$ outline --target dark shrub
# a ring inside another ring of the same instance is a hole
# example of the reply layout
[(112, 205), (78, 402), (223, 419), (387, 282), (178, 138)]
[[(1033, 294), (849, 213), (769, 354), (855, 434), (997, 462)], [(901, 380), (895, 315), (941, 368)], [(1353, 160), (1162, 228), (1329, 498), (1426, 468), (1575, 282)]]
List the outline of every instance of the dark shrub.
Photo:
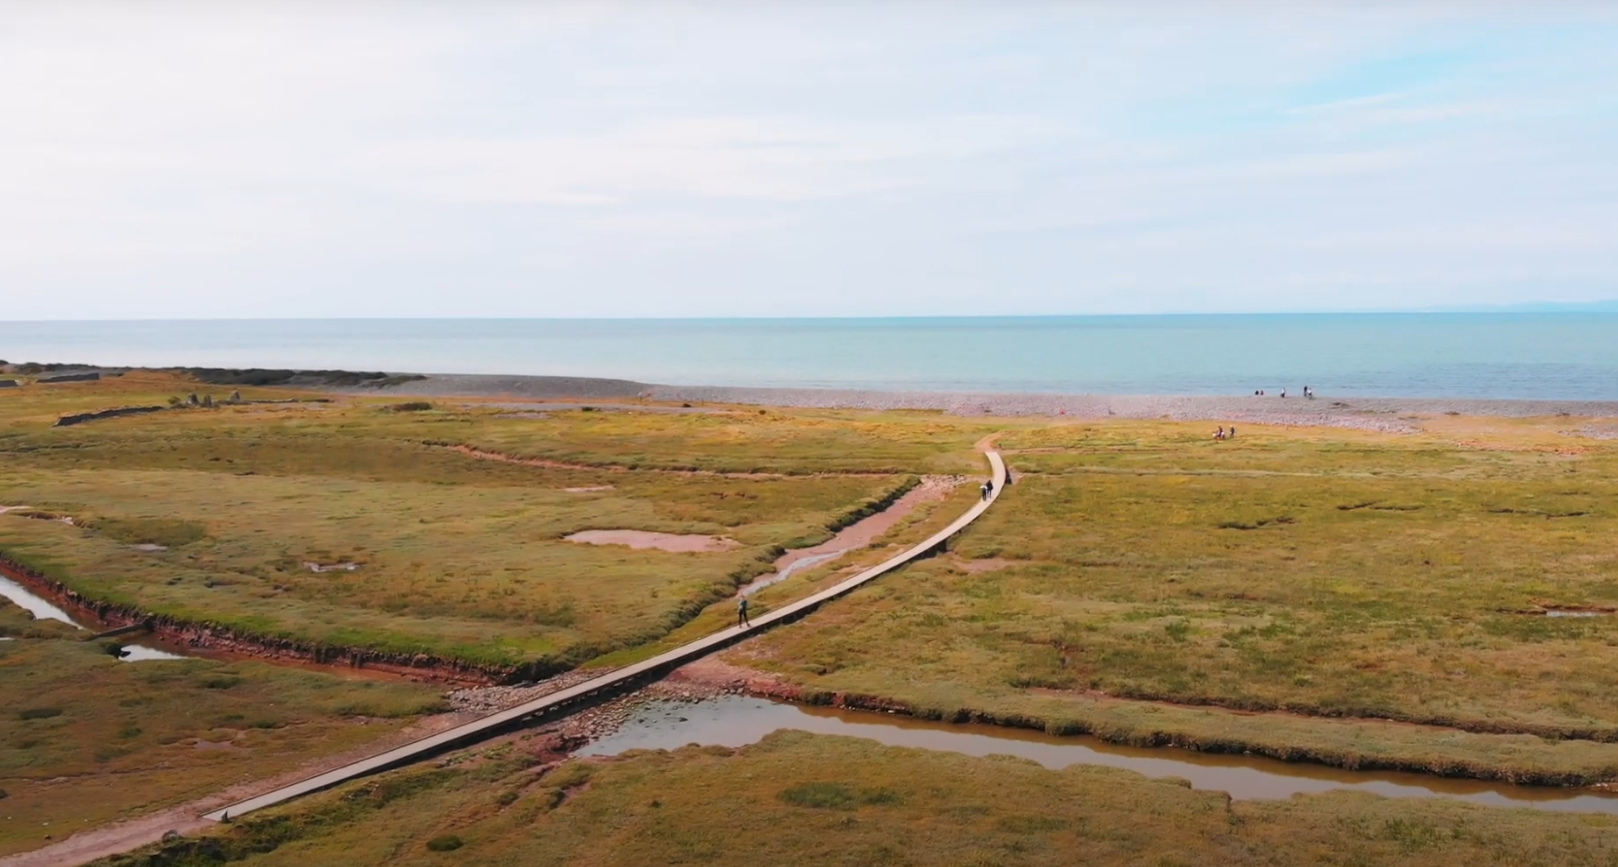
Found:
[(449, 834), (432, 838), (425, 845), (430, 851), (441, 852), (452, 851), (460, 848), (465, 844), (457, 835)]
[(798, 806), (820, 809), (854, 809), (857, 800), (853, 792), (843, 784), (818, 782), (804, 784), (788, 788), (779, 793), (778, 798), (784, 802)]

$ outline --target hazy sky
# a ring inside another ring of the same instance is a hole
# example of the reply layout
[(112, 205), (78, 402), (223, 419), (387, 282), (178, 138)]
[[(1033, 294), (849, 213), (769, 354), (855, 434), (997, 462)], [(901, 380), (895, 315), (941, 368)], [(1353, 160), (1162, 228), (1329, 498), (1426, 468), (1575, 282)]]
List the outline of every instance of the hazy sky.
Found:
[(1593, 5), (1463, 4), (1019, 4), (742, 2), (585, 4), (119, 3), (0, 1), (0, 319), (211, 316), (745, 316), (1224, 311), (1396, 308), (1618, 297), (1618, 14)]

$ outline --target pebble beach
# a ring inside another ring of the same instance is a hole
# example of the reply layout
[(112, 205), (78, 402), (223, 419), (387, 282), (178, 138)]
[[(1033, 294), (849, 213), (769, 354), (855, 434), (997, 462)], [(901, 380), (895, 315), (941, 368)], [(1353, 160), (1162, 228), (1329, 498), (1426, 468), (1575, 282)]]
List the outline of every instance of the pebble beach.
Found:
[[(1195, 420), (1259, 424), (1342, 427), (1391, 432), (1414, 430), (1420, 418), (1447, 415), (1507, 418), (1564, 417), (1583, 419), (1618, 419), (1618, 401), (1530, 400), (1359, 397), (1321, 394), (1310, 400), (1296, 393), (1228, 396), (1039, 394), (658, 385), (631, 381), (566, 377), (467, 375), (432, 375), (388, 389), (388, 393), (424, 396), (542, 400), (601, 399), (701, 405), (720, 404), (808, 408), (940, 411), (956, 415)], [(1609, 427), (1599, 423), (1592, 429), (1605, 432)]]

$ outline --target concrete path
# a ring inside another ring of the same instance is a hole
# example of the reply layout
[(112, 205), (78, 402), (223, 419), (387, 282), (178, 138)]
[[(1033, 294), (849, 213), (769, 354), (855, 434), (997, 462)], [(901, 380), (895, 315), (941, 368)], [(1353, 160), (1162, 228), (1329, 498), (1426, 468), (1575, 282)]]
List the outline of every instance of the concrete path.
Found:
[(232, 805), (204, 816), (218, 822), (228, 815), (231, 819), (360, 777), (401, 765), (511, 728), (524, 719), (617, 686), (665, 672), (734, 643), (751, 634), (794, 619), (936, 549), (986, 511), (1005, 487), (1006, 468), (998, 452), (986, 451), (994, 482), (994, 494), (987, 500), (981, 500), (944, 529), (902, 553), (814, 595), (753, 619), (751, 628), (732, 627), (664, 653), (526, 703)]

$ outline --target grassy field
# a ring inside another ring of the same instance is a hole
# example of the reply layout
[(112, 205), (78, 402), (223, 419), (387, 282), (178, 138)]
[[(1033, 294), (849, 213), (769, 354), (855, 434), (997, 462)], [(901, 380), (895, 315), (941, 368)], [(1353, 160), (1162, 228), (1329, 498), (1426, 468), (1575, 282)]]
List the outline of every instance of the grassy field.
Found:
[(901, 864), (905, 865), (1218, 864), (1600, 865), (1618, 862), (1618, 821), (1614, 817), (1495, 809), (1435, 800), (1388, 800), (1356, 793), (1302, 796), (1285, 801), (1232, 802), (1225, 796), (1120, 770), (1078, 766), (1055, 772), (1016, 758), (978, 758), (881, 746), (864, 740), (781, 732), (742, 750), (696, 747), (540, 768), (520, 743), (503, 745), (440, 767), (392, 773), (239, 822), (215, 838), (179, 841), (154, 857), (151, 852), (99, 862), (104, 867), (241, 863), (253, 867), (317, 864), (390, 865)]
[[(425, 653), (501, 670), (521, 666), (539, 674), (660, 638), (762, 571), (786, 547), (818, 543), (842, 517), (908, 483), (911, 471), (977, 466), (970, 447), (978, 431), (925, 414), (850, 422), (825, 414), (735, 413), (687, 416), (577, 411), (514, 419), (507, 410), (441, 404), (424, 411), (401, 411), (385, 398), (339, 397), (332, 403), (262, 404), (175, 410), (52, 428), (60, 415), (124, 405), (160, 405), (195, 390), (223, 399), (227, 393), (157, 373), (139, 372), (97, 383), (28, 387), (0, 394), (0, 502), (73, 518), (75, 525), (0, 514), (0, 551), (98, 600), (265, 636), (409, 655)], [(586, 529), (628, 529), (724, 537), (740, 544), (727, 552), (681, 553), (574, 544), (562, 537)], [(450, 443), (580, 465), (540, 466), (481, 459), (433, 443)], [(285, 398), (289, 392), (245, 389), (242, 398)], [(684, 467), (746, 471), (749, 476), (680, 472)]]
[(234, 782), (270, 776), (320, 756), (340, 752), (394, 733), (413, 718), (442, 704), (437, 689), (411, 684), (357, 680), (248, 662), (226, 663), (205, 660), (121, 662), (109, 652), (115, 644), (82, 640), (83, 633), (53, 621), (34, 622), (26, 612), (0, 600), (0, 633), (14, 638), (0, 643), (0, 789), (0, 855), (31, 849), (80, 829), (215, 793)]
[[(1215, 443), (1202, 423), (959, 419), (936, 414), (733, 410), (682, 415), (580, 409), (529, 417), (467, 400), (407, 406), (369, 393), (318, 403), (242, 404), (51, 426), (61, 415), (226, 391), (140, 371), (116, 380), (0, 391), (0, 504), (36, 507), (0, 515), (0, 551), (99, 600), (299, 641), (441, 656), (528, 674), (584, 663), (620, 664), (730, 623), (730, 594), (787, 548), (819, 543), (851, 515), (927, 473), (980, 473), (973, 444), (995, 431), (1018, 482), (942, 556), (918, 563), (726, 654), (729, 661), (773, 673), (815, 700), (838, 693), (906, 704), (924, 716), (985, 719), (1144, 744), (1170, 743), (1356, 766), (1574, 785), (1618, 778), (1618, 442), (1569, 435), (1580, 420), (1423, 419), (1418, 434), (1242, 425), (1240, 439)], [(706, 749), (571, 765), (544, 777), (511, 745), (444, 767), (402, 772), (238, 825), (209, 850), (177, 848), (161, 863), (212, 863), (212, 853), (267, 863), (322, 863), (341, 851), (354, 863), (725, 863), (766, 859), (839, 863), (1048, 863), (1082, 852), (1098, 863), (1607, 863), (1614, 848), (1612, 821), (1345, 795), (1229, 805), (1223, 797), (1093, 768), (1055, 773), (1013, 762), (899, 752), (857, 742), (785, 734), (741, 753)], [(182, 745), (188, 760), (223, 762), (197, 743), (231, 742), (287, 759), (376, 730), (353, 717), (408, 718), (433, 700), (424, 692), (353, 694), (361, 687), (247, 663), (121, 663), (62, 629), (0, 614), (0, 663), (30, 701), (0, 733), (17, 745), (7, 779), (155, 773), (141, 803), (171, 803), (223, 778), (149, 771)], [(959, 514), (977, 493), (966, 485), (866, 548), (759, 593), (759, 614), (876, 562)], [(731, 550), (683, 554), (570, 544), (563, 537), (583, 529), (630, 529), (731, 538)], [(136, 701), (176, 702), (173, 727), (134, 721)], [(138, 801), (86, 794), (83, 820), (116, 815)], [(297, 392), (243, 389), (246, 400)]]
[[(732, 661), (774, 671), (810, 689), (893, 697), (947, 717), (969, 709), (1004, 718), (1031, 713), (1066, 728), (1125, 726), (1146, 740), (1174, 733), (1227, 741), (1232, 727), (1177, 714), (1168, 729), (1156, 705), (1137, 705), (1132, 723), (1118, 719), (1118, 697), (1249, 710), (1289, 710), (1307, 717), (1396, 719), (1489, 732), (1614, 741), (1618, 733), (1618, 624), (1612, 616), (1552, 617), (1523, 613), (1544, 605), (1618, 607), (1618, 444), (1564, 436), (1565, 420), (1513, 422), (1441, 419), (1424, 435), (1399, 435), (1245, 427), (1236, 442), (1212, 442), (1203, 426), (1154, 421), (1056, 425), (1010, 432), (1001, 442), (1019, 480), (957, 543), (954, 556), (923, 563), (731, 653)], [(1276, 716), (1248, 723), (1249, 742), (1273, 742), (1275, 730), (1309, 730)], [(1611, 775), (1618, 755), (1605, 748), (1586, 771)], [(1425, 744), (1408, 728), (1387, 727), (1388, 736)], [(1533, 768), (1565, 767), (1566, 749)]]

